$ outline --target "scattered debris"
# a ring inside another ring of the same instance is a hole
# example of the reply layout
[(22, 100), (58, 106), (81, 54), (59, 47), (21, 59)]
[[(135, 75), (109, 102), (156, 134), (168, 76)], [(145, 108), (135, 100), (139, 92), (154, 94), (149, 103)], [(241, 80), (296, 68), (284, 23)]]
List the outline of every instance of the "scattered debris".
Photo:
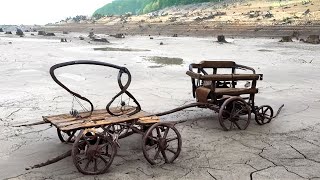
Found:
[(173, 37), (178, 37), (178, 34), (173, 34), (172, 38)]
[(83, 36), (79, 36), (79, 38), (80, 40), (84, 40), (84, 37)]
[(303, 14), (303, 15), (307, 15), (310, 14), (310, 9), (307, 9)]
[(10, 31), (6, 31), (5, 34), (12, 34), (12, 32)]
[(61, 38), (60, 42), (67, 42), (67, 39), (65, 38)]
[(69, 32), (67, 31), (63, 31), (63, 34), (69, 34)]

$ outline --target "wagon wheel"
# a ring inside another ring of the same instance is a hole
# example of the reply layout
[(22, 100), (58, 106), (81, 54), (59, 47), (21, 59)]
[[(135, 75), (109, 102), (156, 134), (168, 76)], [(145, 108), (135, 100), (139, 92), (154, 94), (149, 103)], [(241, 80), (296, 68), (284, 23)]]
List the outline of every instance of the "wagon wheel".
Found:
[(231, 97), (224, 102), (220, 108), (219, 113), (219, 122), (223, 129), (226, 131), (233, 130), (231, 129), (237, 128), (241, 130), (243, 130), (247, 128), (250, 122), (251, 116), (251, 109), (243, 99), (239, 97)]
[(273, 116), (273, 110), (271, 106), (268, 105), (264, 105), (259, 107), (256, 109), (255, 115), (255, 119), (258, 124), (261, 125), (268, 123), (272, 120)]
[(62, 131), (59, 129), (57, 129), (57, 133), (59, 138), (61, 142), (64, 142), (71, 143), (75, 141), (75, 139), (77, 136), (78, 135), (77, 130), (68, 131), (66, 132)]
[(157, 123), (153, 125), (152, 125), (145, 134), (143, 138), (143, 143), (142, 145), (143, 153), (148, 162), (153, 165), (155, 164), (166, 163), (171, 163), (179, 156), (181, 149), (182, 143), (181, 136), (177, 129), (175, 128), (173, 124), (163, 123)]
[(129, 136), (133, 134), (133, 132), (134, 131), (130, 130), (129, 124), (125, 123), (123, 124), (113, 124), (106, 127), (105, 129), (108, 133), (113, 134), (117, 134), (120, 136), (117, 138), (121, 139)]
[(91, 132), (87, 132), (82, 129), (80, 133), (73, 144), (72, 151), (72, 157), (74, 164), (79, 171), (84, 174), (91, 175), (95, 175), (105, 173), (108, 169), (112, 163), (117, 151), (116, 146), (110, 137), (102, 135), (97, 133), (95, 134)]

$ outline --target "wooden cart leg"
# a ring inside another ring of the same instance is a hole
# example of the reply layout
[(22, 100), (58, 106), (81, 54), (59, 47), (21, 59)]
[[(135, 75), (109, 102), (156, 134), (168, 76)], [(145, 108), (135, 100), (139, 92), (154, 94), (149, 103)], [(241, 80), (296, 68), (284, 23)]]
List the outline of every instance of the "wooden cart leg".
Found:
[(112, 163), (117, 151), (115, 144), (110, 137), (105, 135), (84, 130), (81, 130), (74, 143), (72, 149), (72, 157), (74, 164), (79, 171), (84, 174), (91, 175), (95, 175), (105, 173), (108, 169)]
[(166, 163), (172, 163), (179, 155), (181, 151), (182, 143), (181, 136), (177, 129), (175, 128), (173, 124), (165, 123), (161, 123), (161, 122), (155, 124), (151, 126), (145, 134), (143, 138), (143, 143), (142, 145), (143, 153), (148, 162), (153, 165), (155, 164)]

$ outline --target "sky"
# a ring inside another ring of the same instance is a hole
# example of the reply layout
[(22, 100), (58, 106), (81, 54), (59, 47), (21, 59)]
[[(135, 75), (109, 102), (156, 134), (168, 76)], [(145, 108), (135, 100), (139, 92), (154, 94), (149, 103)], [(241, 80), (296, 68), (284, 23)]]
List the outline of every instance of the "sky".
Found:
[(32, 24), (43, 25), (49, 23), (53, 23), (64, 19), (67, 17), (73, 17), (77, 15), (92, 15), (95, 10), (99, 8), (108, 3), (112, 2), (112, 0), (50, 0), (52, 1), (44, 0), (3, 0), (0, 4), (0, 25), (19, 25), (23, 24), (26, 25), (34, 25)]

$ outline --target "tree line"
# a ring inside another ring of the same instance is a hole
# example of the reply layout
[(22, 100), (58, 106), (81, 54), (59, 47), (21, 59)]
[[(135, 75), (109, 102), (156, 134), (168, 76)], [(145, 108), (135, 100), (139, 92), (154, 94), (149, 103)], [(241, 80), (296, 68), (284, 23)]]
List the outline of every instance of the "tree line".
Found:
[(211, 2), (217, 2), (221, 0), (114, 0), (114, 1), (98, 9), (94, 12), (94, 15), (100, 14), (101, 15), (122, 15), (127, 13), (136, 14), (136, 15), (140, 14), (144, 14), (162, 9), (168, 7), (178, 5), (183, 5), (196, 3)]

